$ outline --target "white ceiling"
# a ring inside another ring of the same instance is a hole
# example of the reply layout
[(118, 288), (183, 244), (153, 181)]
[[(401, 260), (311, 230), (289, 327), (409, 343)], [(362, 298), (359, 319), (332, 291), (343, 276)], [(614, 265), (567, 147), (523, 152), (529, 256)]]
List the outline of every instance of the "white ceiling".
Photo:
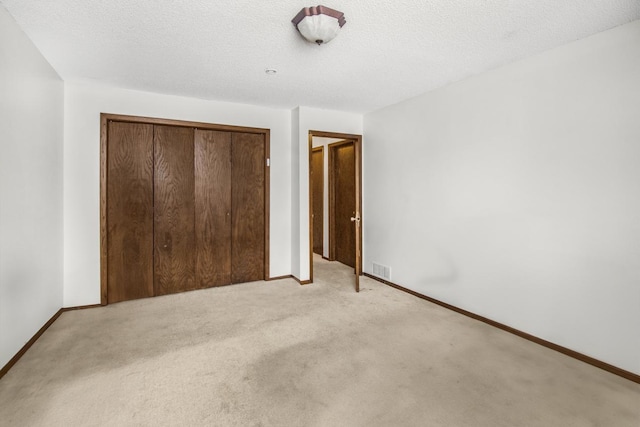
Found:
[[(95, 80), (110, 85), (169, 94), (294, 109), (298, 105), (358, 112), (371, 111), (481, 72), (640, 18), (640, 0), (322, 0), (324, 5), (344, 12), (347, 22), (338, 36), (331, 43), (320, 46), (306, 42), (298, 34), (290, 21), (302, 7), (318, 5), (305, 0), (136, 0), (0, 0), (64, 80)], [(265, 68), (277, 68), (277, 75), (265, 75)]]

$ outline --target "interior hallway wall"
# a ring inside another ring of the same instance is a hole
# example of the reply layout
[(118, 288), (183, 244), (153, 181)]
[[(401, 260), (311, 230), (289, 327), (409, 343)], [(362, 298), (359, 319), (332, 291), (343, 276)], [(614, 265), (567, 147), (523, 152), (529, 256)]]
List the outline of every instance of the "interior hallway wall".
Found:
[(83, 82), (65, 82), (64, 188), (65, 232), (64, 306), (74, 306), (100, 303), (100, 179), (100, 113), (110, 113), (262, 128), (270, 128), (270, 276), (274, 277), (291, 274), (291, 116), (290, 110), (204, 100), (109, 87)]
[(299, 248), (299, 233), (300, 225), (299, 206), (300, 202), (299, 185), (299, 180), (300, 172), (298, 162), (300, 154), (300, 145), (298, 140), (300, 131), (300, 107), (297, 107), (291, 111), (291, 195), (291, 222), (290, 226), (291, 234), (291, 274), (295, 277), (300, 278), (300, 262), (301, 254)]
[(0, 367), (4, 366), (21, 348), (62, 306), (63, 294), (63, 128), (64, 89), (63, 82), (5, 9), (0, 4)]
[(365, 271), (372, 273), (372, 261), (391, 266), (393, 282), (640, 375), (640, 139), (640, 21), (636, 21), (365, 115), (364, 225)]

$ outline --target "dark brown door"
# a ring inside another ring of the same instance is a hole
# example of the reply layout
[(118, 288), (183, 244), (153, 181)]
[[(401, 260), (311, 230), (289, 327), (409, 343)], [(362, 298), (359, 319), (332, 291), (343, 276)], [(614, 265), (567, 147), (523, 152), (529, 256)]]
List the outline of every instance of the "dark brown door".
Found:
[(154, 283), (155, 295), (161, 295), (180, 292), (197, 288), (195, 281), (195, 241), (194, 218), (195, 214), (194, 197), (194, 128), (167, 126), (155, 126), (154, 131), (155, 172), (154, 185), (154, 202), (155, 206), (154, 225)]
[(338, 143), (332, 146), (333, 153), (332, 157), (333, 161), (334, 175), (333, 185), (334, 203), (333, 202), (335, 228), (332, 234), (333, 240), (335, 259), (336, 260), (351, 267), (355, 267), (356, 255), (354, 222), (350, 219), (356, 215), (355, 160), (355, 153), (353, 141), (345, 143)]
[(107, 184), (107, 273), (107, 293), (109, 302), (115, 302), (153, 296), (154, 292), (153, 287), (153, 126), (146, 124), (126, 123), (109, 121), (108, 125), (109, 145), (107, 156), (107, 173), (109, 177)]
[(312, 214), (313, 222), (313, 252), (323, 256), (323, 247), (324, 203), (324, 147), (320, 146), (313, 149), (312, 152), (311, 173), (312, 185), (312, 202), (313, 210)]
[(233, 133), (231, 145), (232, 181), (231, 189), (232, 213), (231, 243), (232, 253), (232, 283), (239, 283), (264, 279), (265, 241), (265, 143), (263, 134), (241, 133)]
[(196, 287), (201, 288), (231, 284), (231, 133), (207, 130), (195, 130), (195, 228), (196, 250)]

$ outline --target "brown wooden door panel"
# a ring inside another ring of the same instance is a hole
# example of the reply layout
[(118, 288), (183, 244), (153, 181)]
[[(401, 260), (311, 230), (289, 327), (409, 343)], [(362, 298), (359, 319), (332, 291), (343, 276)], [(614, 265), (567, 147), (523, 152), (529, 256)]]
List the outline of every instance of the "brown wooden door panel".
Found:
[(196, 286), (200, 288), (223, 285), (231, 283), (231, 133), (227, 132), (204, 130), (195, 130), (195, 227), (196, 249)]
[(196, 289), (195, 278), (194, 181), (194, 128), (167, 126), (154, 126), (154, 158), (155, 162), (154, 197), (155, 208), (154, 223), (154, 281), (155, 295), (162, 295)]
[(313, 252), (323, 256), (323, 244), (324, 234), (323, 232), (324, 224), (324, 152), (323, 147), (318, 147), (313, 149), (312, 154), (312, 158), (311, 177), (312, 181), (313, 227)]
[(265, 239), (265, 194), (264, 190), (265, 176), (265, 148), (264, 135), (248, 133), (232, 133), (232, 233), (231, 237), (232, 253), (232, 283), (239, 283), (264, 279)]
[(145, 124), (125, 123), (109, 121), (108, 126), (107, 172), (109, 179), (107, 185), (107, 278), (107, 297), (109, 303), (153, 296), (153, 126)]
[(353, 142), (346, 144), (342, 144), (334, 147), (335, 187), (335, 231), (334, 235), (335, 241), (335, 259), (340, 262), (349, 266), (355, 267), (355, 239), (354, 224), (350, 218), (355, 216), (355, 156)]

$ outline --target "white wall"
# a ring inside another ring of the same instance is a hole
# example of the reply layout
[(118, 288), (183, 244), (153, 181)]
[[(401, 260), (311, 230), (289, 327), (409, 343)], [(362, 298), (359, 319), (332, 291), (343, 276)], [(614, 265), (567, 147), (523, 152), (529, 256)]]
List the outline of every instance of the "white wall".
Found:
[(640, 20), (365, 115), (365, 220), (364, 225), (365, 271), (371, 272), (371, 261), (391, 266), (393, 282), (609, 363), (640, 375), (640, 162)]
[(355, 134), (361, 135), (363, 128), (363, 116), (359, 114), (338, 111), (318, 109), (306, 107), (298, 107), (292, 116), (298, 120), (298, 131), (297, 146), (293, 149), (292, 166), (293, 170), (297, 171), (297, 179), (292, 184), (294, 209), (292, 213), (292, 253), (297, 254), (292, 257), (292, 274), (300, 280), (305, 281), (310, 279), (310, 265), (309, 252), (310, 248), (309, 233), (309, 141), (308, 136), (310, 130)]
[(65, 83), (64, 197), (65, 219), (65, 273), (64, 306), (73, 306), (100, 303), (99, 179), (100, 113), (108, 113), (154, 117), (271, 129), (270, 150), (271, 161), (270, 178), (270, 273), (272, 277), (291, 274), (291, 114), (289, 110), (276, 109), (246, 105), (202, 100), (107, 87), (78, 82)]
[(56, 73), (22, 31), (4, 8), (0, 5), (0, 367), (4, 366), (20, 349), (62, 306), (63, 251), (62, 158), (63, 130), (63, 83)]
[(291, 222), (290, 226), (291, 234), (291, 274), (295, 277), (300, 278), (300, 263), (301, 255), (299, 246), (300, 233), (299, 235), (300, 223), (300, 217), (299, 213), (300, 205), (299, 182), (300, 171), (299, 168), (300, 146), (298, 139), (300, 132), (300, 108), (298, 107), (291, 111)]

